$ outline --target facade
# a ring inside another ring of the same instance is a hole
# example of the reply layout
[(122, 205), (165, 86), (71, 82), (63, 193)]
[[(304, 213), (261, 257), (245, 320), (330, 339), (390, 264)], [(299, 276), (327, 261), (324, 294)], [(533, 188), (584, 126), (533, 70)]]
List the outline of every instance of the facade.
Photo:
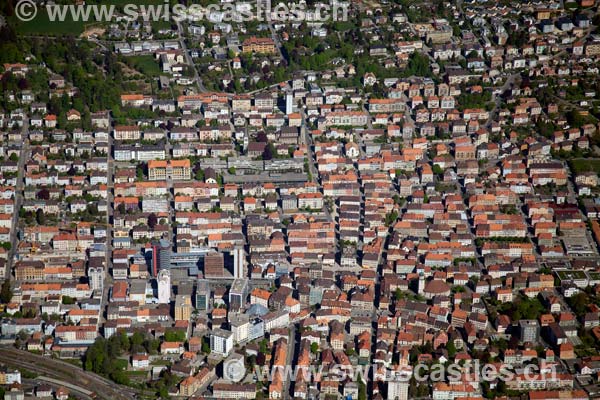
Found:
[(232, 332), (221, 329), (213, 329), (210, 334), (210, 341), (211, 353), (214, 353), (223, 357), (225, 357), (230, 354), (233, 349), (233, 345), (234, 343), (233, 338), (234, 336)]
[(528, 342), (535, 343), (539, 340), (540, 328), (539, 324), (537, 320), (520, 320), (519, 323), (520, 334), (520, 338), (522, 342)]
[(180, 181), (189, 180), (191, 177), (191, 168), (189, 158), (184, 160), (153, 160), (148, 162), (148, 173), (150, 181), (156, 181), (167, 180)]
[(158, 304), (169, 304), (171, 295), (171, 285), (170, 270), (166, 269), (163, 269), (159, 271), (157, 279), (158, 285)]
[(104, 267), (89, 267), (88, 274), (90, 289), (94, 291), (103, 289), (104, 281)]
[(205, 279), (198, 279), (196, 287), (195, 302), (195, 308), (199, 310), (204, 311), (208, 310), (210, 306), (211, 292), (209, 281)]

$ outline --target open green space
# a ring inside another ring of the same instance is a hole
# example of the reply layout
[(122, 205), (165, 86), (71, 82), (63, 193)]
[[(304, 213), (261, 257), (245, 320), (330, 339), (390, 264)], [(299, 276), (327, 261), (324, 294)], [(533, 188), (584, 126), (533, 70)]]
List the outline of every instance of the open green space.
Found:
[(569, 165), (573, 173), (592, 172), (596, 172), (594, 173), (600, 174), (600, 159), (574, 159), (569, 161)]
[(139, 56), (134, 56), (126, 57), (126, 61), (127, 65), (136, 70), (142, 74), (146, 76), (155, 77), (160, 75), (161, 71), (160, 67), (158, 63), (152, 55), (143, 55)]

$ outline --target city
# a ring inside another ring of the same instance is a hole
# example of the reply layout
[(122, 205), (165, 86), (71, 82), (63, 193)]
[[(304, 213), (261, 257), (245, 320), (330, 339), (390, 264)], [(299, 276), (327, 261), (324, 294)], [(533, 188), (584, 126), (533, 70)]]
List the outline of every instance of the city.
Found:
[[(234, 14), (250, 10), (252, 1), (9, 1), (0, 8), (0, 399), (330, 399), (453, 400), (476, 399), (580, 400), (600, 398), (600, 19), (597, 0), (516, 2), (419, 0), (309, 1), (289, 2), (307, 8), (303, 21), (256, 17), (244, 21)], [(127, 19), (128, 3), (212, 7), (204, 19), (150, 20), (143, 15)], [(51, 21), (48, 4), (88, 6), (111, 3), (116, 11), (111, 21)], [(318, 11), (323, 6), (344, 9), (343, 19), (321, 20)], [(24, 4), (36, 11), (31, 19), (22, 14)], [(232, 8), (233, 18), (215, 6)]]

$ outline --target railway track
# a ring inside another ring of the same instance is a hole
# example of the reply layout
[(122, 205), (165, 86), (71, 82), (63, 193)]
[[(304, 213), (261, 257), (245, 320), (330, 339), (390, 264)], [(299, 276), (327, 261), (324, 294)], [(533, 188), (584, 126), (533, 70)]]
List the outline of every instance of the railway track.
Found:
[(139, 394), (135, 389), (129, 387), (118, 385), (107, 379), (92, 373), (84, 371), (77, 367), (63, 361), (48, 358), (10, 347), (4, 347), (0, 349), (0, 362), (16, 368), (23, 368), (44, 376), (75, 384), (84, 388), (96, 394), (97, 398), (109, 400), (132, 400), (137, 398)]

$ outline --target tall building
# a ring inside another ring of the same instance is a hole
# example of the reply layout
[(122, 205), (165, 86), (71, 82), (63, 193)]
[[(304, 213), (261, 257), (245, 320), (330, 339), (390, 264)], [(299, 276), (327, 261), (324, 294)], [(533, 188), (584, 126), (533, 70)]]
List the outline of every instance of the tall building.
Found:
[(160, 239), (159, 241), (152, 244), (152, 270), (153, 276), (158, 277), (158, 272), (162, 269), (166, 269), (170, 268), (171, 254), (171, 244), (168, 240), (164, 239)]
[(236, 245), (233, 251), (234, 258), (233, 275), (235, 279), (246, 278), (245, 263), (245, 254), (243, 246)]
[(211, 291), (209, 281), (205, 279), (198, 279), (196, 288), (195, 301), (195, 305), (196, 309), (200, 310), (205, 311), (209, 309)]
[(90, 267), (88, 270), (88, 276), (90, 289), (94, 291), (103, 289), (104, 275), (104, 267)]
[(191, 297), (177, 294), (176, 299), (175, 298), (174, 317), (175, 321), (184, 320), (188, 321), (190, 320), (193, 309), (191, 302)]
[(289, 90), (286, 94), (286, 115), (289, 115), (293, 113), (293, 104), (294, 106), (293, 93), (290, 91)]
[(207, 278), (220, 278), (224, 276), (224, 257), (222, 253), (214, 253), (207, 254), (204, 258), (204, 276)]
[(425, 278), (423, 274), (422, 273), (419, 275), (418, 284), (418, 289), (417, 293), (419, 294), (423, 294), (425, 287)]
[(169, 304), (171, 295), (171, 287), (170, 270), (166, 269), (159, 270), (157, 281), (158, 281), (158, 304)]
[(248, 295), (248, 279), (235, 279), (229, 291), (229, 302), (230, 310), (236, 311), (241, 309), (245, 306)]
[(408, 400), (408, 395), (409, 383), (408, 381), (394, 380), (389, 380), (388, 383), (388, 390), (387, 399), (394, 400)]
[(229, 316), (229, 325), (230, 329), (233, 334), (234, 343), (238, 343), (247, 341), (249, 337), (250, 329), (250, 322), (248, 314), (242, 314), (230, 313)]
[(232, 351), (233, 347), (233, 338), (234, 336), (232, 332), (219, 328), (211, 330), (210, 339), (211, 353), (215, 353), (222, 356), (227, 356)]
[(528, 342), (537, 343), (539, 336), (540, 332), (540, 328), (539, 324), (537, 320), (520, 320), (519, 323), (520, 334), (520, 338), (522, 342)]

